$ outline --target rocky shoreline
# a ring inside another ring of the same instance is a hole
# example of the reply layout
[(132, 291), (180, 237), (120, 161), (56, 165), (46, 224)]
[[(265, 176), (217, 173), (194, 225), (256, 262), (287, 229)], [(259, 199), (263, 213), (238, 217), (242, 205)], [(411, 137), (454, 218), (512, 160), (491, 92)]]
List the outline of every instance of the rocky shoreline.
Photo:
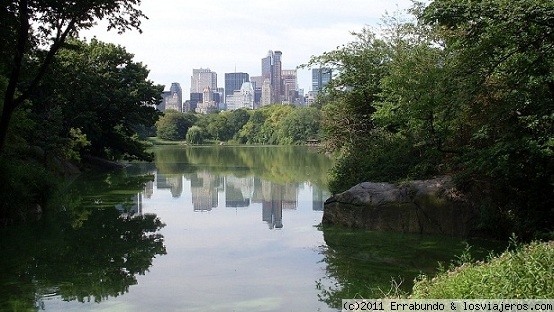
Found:
[(467, 237), (475, 234), (478, 217), (478, 210), (467, 197), (455, 188), (450, 177), (440, 177), (428, 180), (417, 180), (399, 184), (367, 182), (361, 183), (342, 193), (334, 195), (325, 202), (322, 225), (338, 225), (353, 228), (411, 233), (434, 234)]

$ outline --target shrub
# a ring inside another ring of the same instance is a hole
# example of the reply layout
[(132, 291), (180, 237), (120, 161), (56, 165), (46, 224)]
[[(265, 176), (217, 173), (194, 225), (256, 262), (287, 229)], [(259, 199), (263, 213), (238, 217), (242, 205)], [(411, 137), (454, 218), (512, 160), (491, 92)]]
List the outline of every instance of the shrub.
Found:
[(554, 241), (540, 243), (533, 242), (528, 245), (520, 247), (515, 250), (507, 251), (487, 262), (466, 262), (461, 265), (451, 269), (432, 278), (425, 276), (416, 281), (411, 298), (458, 299), (539, 299), (554, 298)]

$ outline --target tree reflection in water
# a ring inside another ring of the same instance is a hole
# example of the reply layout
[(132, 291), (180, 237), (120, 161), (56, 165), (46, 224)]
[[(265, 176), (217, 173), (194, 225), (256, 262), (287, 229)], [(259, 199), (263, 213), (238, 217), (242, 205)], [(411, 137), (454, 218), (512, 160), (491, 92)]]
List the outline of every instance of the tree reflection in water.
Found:
[(321, 227), (326, 245), (320, 248), (320, 252), (326, 265), (326, 277), (315, 281), (319, 300), (326, 303), (331, 307), (340, 309), (342, 299), (361, 298), (381, 298), (397, 294), (408, 293), (413, 285), (413, 281), (420, 273), (431, 274), (436, 273), (440, 263), (445, 267), (465, 251), (469, 243), (472, 258), (477, 259), (484, 259), (494, 250), (501, 251), (505, 246), (496, 242), (476, 239), (468, 240), (453, 237), (358, 230), (333, 227)]
[[(134, 188), (143, 186), (139, 183), (132, 182), (122, 179), (126, 183), (112, 183), (111, 192), (105, 201), (101, 201), (102, 195), (94, 194), (96, 204), (85, 205), (93, 194), (89, 192), (78, 192), (77, 199), (73, 198), (72, 206), (65, 206), (65, 210), (49, 213), (42, 220), (2, 230), (0, 244), (3, 256), (0, 262), (0, 310), (18, 311), (35, 310), (43, 307), (43, 300), (50, 296), (59, 296), (64, 300), (90, 301), (99, 302), (108, 298), (121, 295), (129, 291), (129, 286), (137, 284), (136, 276), (145, 274), (150, 266), (155, 256), (166, 254), (163, 236), (158, 232), (164, 225), (155, 214), (124, 214), (114, 206), (109, 207), (97, 203), (104, 202), (115, 203), (118, 196), (122, 203), (128, 202), (129, 192), (135, 192)], [(127, 191), (113, 191), (125, 187)]]

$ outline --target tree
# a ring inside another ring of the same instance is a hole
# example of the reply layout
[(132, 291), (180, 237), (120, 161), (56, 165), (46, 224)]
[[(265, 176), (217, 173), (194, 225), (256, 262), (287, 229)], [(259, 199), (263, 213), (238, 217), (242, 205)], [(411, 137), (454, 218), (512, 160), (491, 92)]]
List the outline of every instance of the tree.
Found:
[(245, 109), (238, 109), (233, 111), (232, 111), (228, 119), (228, 124), (233, 137), (237, 138), (238, 133), (249, 120), (250, 116), (247, 110)]
[(248, 121), (239, 131), (236, 136), (237, 140), (242, 143), (247, 143), (251, 144), (256, 143), (261, 143), (258, 137), (260, 133), (261, 127), (263, 126), (266, 117), (264, 113), (267, 110), (259, 109), (251, 112), (251, 116)]
[(186, 134), (186, 139), (188, 143), (193, 144), (201, 144), (203, 141), (204, 134), (203, 129), (197, 126), (191, 126), (193, 127), (189, 128)]
[(71, 38), (67, 43), (66, 47), (61, 49), (54, 59), (43, 81), (30, 96), (33, 111), (36, 116), (37, 124), (42, 122), (43, 126), (35, 131), (34, 144), (48, 151), (43, 142), (47, 142), (55, 138), (70, 138), (71, 129), (79, 129), (90, 143), (87, 153), (100, 157), (116, 160), (123, 158), (130, 160), (135, 159), (149, 160), (152, 156), (145, 152), (145, 147), (138, 138), (136, 128), (153, 126), (159, 115), (154, 106), (159, 103), (163, 86), (155, 85), (148, 78), (149, 72), (145, 66), (132, 60), (134, 56), (126, 51), (123, 47), (101, 42), (94, 39), (89, 43)]
[(158, 137), (167, 140), (184, 140), (187, 132), (189, 128), (193, 126), (197, 119), (197, 117), (192, 113), (182, 113), (172, 110), (167, 110), (164, 114), (156, 123), (156, 132)]
[(219, 112), (208, 116), (212, 117), (208, 119), (209, 123), (206, 129), (210, 137), (216, 140), (222, 141), (226, 141), (233, 137), (232, 129), (229, 126), (229, 117), (232, 112)]
[[(550, 1), (517, 0), (513, 1), (495, 0), (469, 1), (435, 0), (420, 13), (420, 20), (441, 30), (446, 52), (453, 57), (453, 76), (457, 78), (450, 96), (443, 99), (442, 104), (453, 106), (466, 134), (459, 146), (463, 153), (456, 159), (463, 172), (464, 181), (490, 193), (495, 204), (493, 214), (510, 223), (512, 227), (504, 230), (509, 231), (516, 229), (522, 235), (530, 235), (533, 231), (551, 229), (553, 225), (552, 207), (554, 203), (554, 82), (554, 4)], [(497, 220), (489, 220), (497, 224), (502, 223)]]
[[(92, 27), (96, 20), (107, 19), (108, 23), (108, 30), (113, 29), (123, 32), (127, 30), (136, 29), (140, 30), (141, 19), (147, 17), (137, 8), (142, 0), (115, 0), (81, 1), (54, 0), (48, 1), (24, 0), (11, 0), (4, 4), (0, 10), (2, 39), (1, 76), (7, 77), (7, 82), (3, 91), (3, 100), (0, 118), (0, 154), (3, 152), (10, 122), (15, 110), (22, 105), (43, 78), (54, 58), (67, 39), (72, 35), (76, 35), (80, 30)], [(41, 61), (36, 67), (27, 68), (25, 64), (37, 54), (42, 54)], [(40, 48), (45, 46), (49, 46), (44, 51)]]
[(279, 130), (280, 144), (305, 144), (308, 139), (318, 139), (320, 126), (321, 114), (318, 109), (311, 107), (299, 107), (292, 111), (279, 122)]
[(322, 134), (326, 150), (337, 154), (337, 161), (331, 173), (330, 187), (333, 192), (344, 190), (359, 182), (376, 179), (381, 180), (385, 177), (390, 178), (390, 173), (381, 166), (376, 166), (375, 160), (380, 159), (385, 147), (380, 147), (376, 142), (385, 142), (390, 138), (383, 138), (382, 132), (377, 129), (374, 122), (374, 117), (378, 104), (382, 99), (382, 81), (389, 71), (392, 57), (392, 50), (388, 42), (376, 35), (374, 31), (365, 27), (361, 32), (353, 33), (354, 41), (344, 45), (335, 50), (313, 58), (306, 66), (328, 67), (333, 69), (334, 76), (326, 89), (324, 96), (329, 102), (323, 103), (322, 114)]

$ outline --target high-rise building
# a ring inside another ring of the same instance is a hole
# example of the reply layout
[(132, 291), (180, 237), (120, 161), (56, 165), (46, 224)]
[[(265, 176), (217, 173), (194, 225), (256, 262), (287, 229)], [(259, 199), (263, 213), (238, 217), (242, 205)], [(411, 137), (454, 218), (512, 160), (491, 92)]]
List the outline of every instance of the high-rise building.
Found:
[(289, 104), (298, 104), (297, 100), (299, 97), (298, 93), (297, 74), (297, 70), (296, 69), (292, 70), (282, 70), (282, 78), (284, 90), (284, 101)]
[(217, 111), (219, 109), (218, 104), (213, 100), (214, 96), (214, 92), (208, 87), (205, 87), (202, 93), (202, 99), (203, 99), (202, 103), (198, 103), (196, 108), (195, 110), (197, 113), (206, 114)]
[(242, 108), (254, 109), (254, 91), (253, 86), (251, 82), (244, 82), (242, 85), (240, 90), (234, 91), (234, 95), (227, 95), (226, 100), (227, 110), (234, 110)]
[(282, 51), (275, 51), (273, 57), (273, 61), (272, 82), (271, 80), (272, 85), (273, 103), (281, 103), (283, 99), (282, 71)]
[(271, 98), (270, 103), (281, 103), (285, 99), (285, 95), (283, 83), (282, 78), (282, 51), (274, 51), (270, 50), (265, 58), (262, 58), (262, 76), (264, 80), (269, 79), (271, 87), (272, 100)]
[(260, 105), (263, 106), (271, 105), (272, 103), (272, 90), (271, 86), (270, 79), (266, 78), (263, 83), (262, 88), (261, 102)]
[(259, 107), (261, 103), (262, 92), (262, 88), (264, 80), (263, 76), (254, 76), (250, 77), (250, 79), (251, 84), (252, 83), (254, 90), (254, 96), (255, 94), (254, 100), (255, 108), (259, 108)]
[(332, 77), (332, 69), (328, 68), (315, 68), (313, 69), (312, 70), (312, 91), (317, 93), (318, 92), (331, 81)]
[(169, 91), (164, 91), (162, 94), (162, 105), (158, 108), (163, 111), (168, 110), (175, 110), (181, 112), (183, 103), (182, 96), (182, 89), (179, 83), (174, 82), (171, 86)]
[(270, 50), (265, 58), (262, 58), (261, 64), (262, 68), (262, 75), (263, 79), (269, 79), (271, 83), (272, 79), (273, 67), (273, 51)]
[(237, 91), (241, 89), (243, 83), (245, 82), (249, 82), (249, 74), (247, 73), (240, 72), (237, 72), (233, 73), (225, 73), (225, 96), (232, 95), (234, 94), (234, 91)]
[(217, 90), (217, 73), (212, 71), (208, 68), (202, 68), (198, 69), (193, 69), (193, 74), (191, 77), (191, 84), (190, 93), (202, 93), (205, 88), (208, 87), (212, 90)]

